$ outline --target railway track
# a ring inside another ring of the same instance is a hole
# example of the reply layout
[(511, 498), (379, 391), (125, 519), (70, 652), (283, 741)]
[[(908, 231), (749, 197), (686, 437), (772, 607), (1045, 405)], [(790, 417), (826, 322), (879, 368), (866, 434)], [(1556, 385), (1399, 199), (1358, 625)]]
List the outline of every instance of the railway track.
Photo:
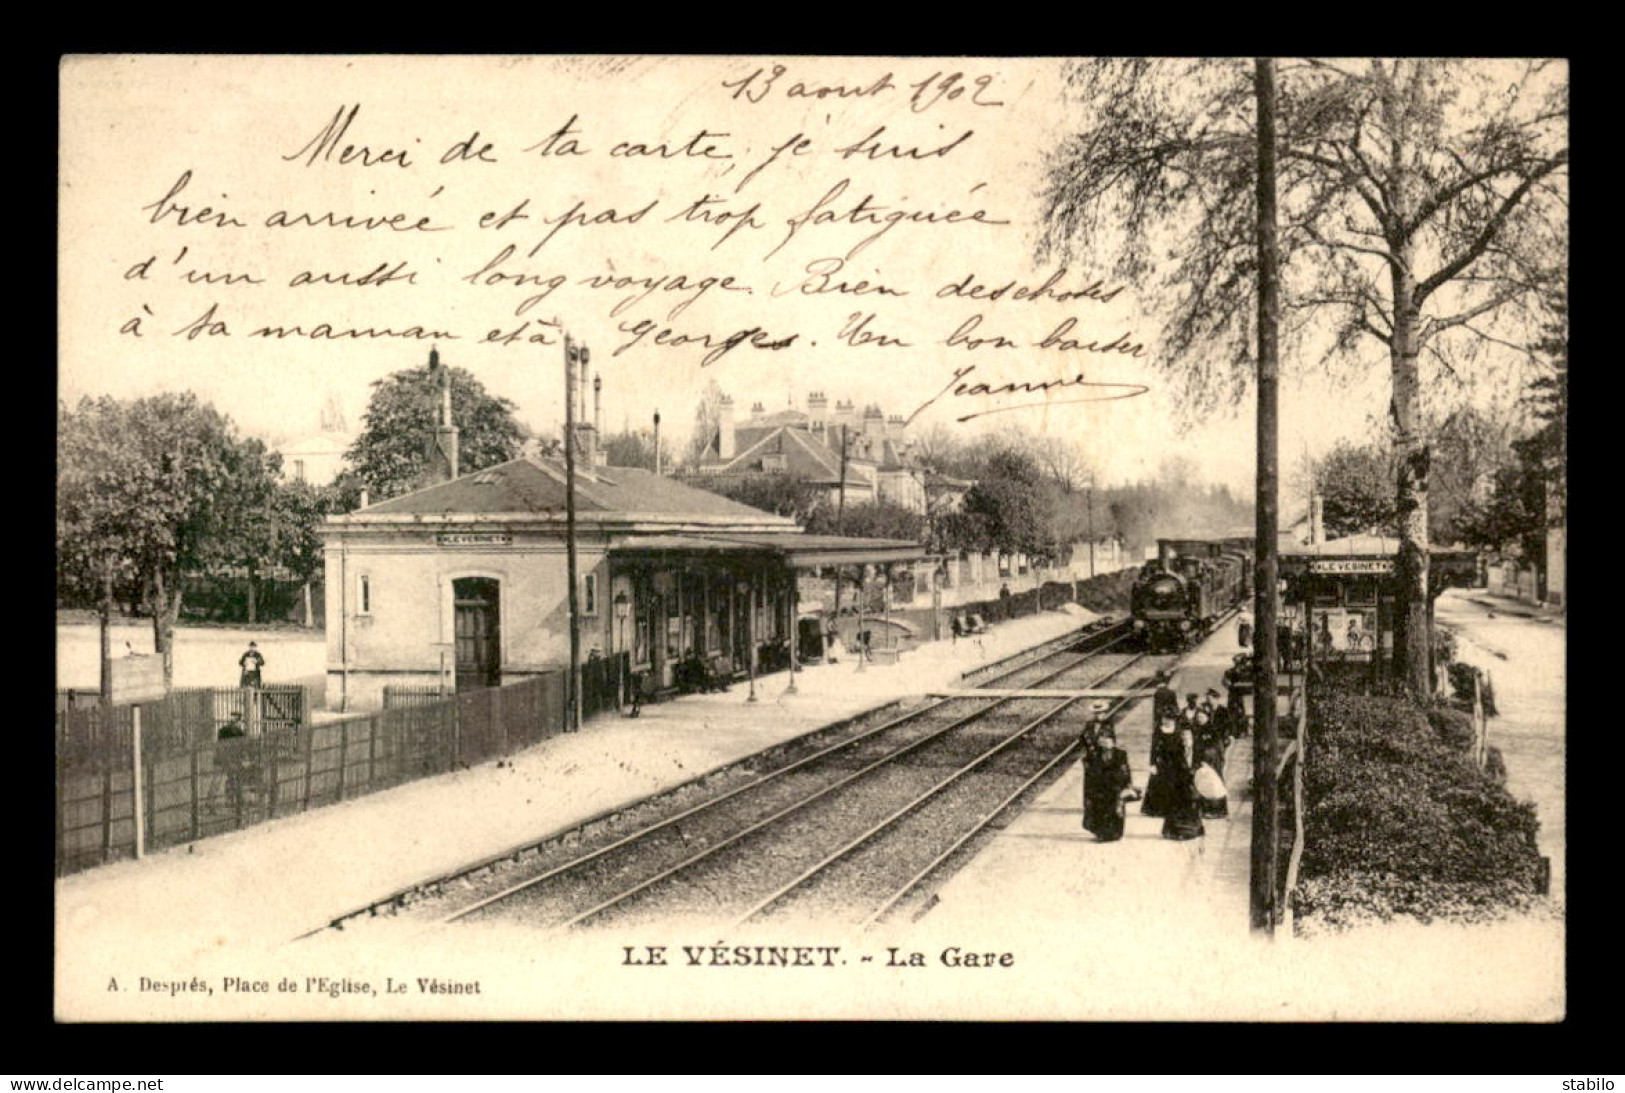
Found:
[[(807, 753), (689, 805), (613, 838), (605, 830), (572, 846), (553, 841), (550, 853), (531, 846), (444, 876), (354, 912), (334, 925), (380, 914), (403, 913), (427, 926), (496, 918), (563, 928), (686, 914), (731, 915), (742, 921), (808, 910), (850, 916), (859, 907), (871, 922), (896, 910), (1013, 805), (1057, 775), (1074, 754), (1089, 711), (1078, 697), (999, 697), (960, 693), (873, 724), (862, 724)], [(1149, 655), (1112, 652), (1129, 635), (1126, 624), (1101, 629), (978, 683), (987, 688), (1075, 690), (1131, 682), (1128, 673)], [(1134, 700), (1126, 697), (1107, 715), (1115, 717)]]

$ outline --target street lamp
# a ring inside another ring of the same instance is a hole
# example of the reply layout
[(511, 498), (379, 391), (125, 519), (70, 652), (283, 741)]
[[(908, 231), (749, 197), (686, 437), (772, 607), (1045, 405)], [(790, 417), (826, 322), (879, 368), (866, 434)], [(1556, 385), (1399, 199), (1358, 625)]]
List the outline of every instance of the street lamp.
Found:
[(755, 628), (756, 622), (756, 607), (753, 581), (749, 582), (739, 581), (736, 586), (737, 595), (749, 597), (747, 601), (747, 629), (749, 688), (747, 703), (754, 703), (758, 700), (756, 694), (756, 666), (758, 653)]
[(614, 614), (617, 624), (618, 640), (616, 654), (618, 688), (617, 686), (618, 701), (624, 701), (625, 681), (622, 657), (626, 654), (625, 627), (625, 620), (629, 617), (631, 604), (624, 588), (616, 592), (612, 602)]

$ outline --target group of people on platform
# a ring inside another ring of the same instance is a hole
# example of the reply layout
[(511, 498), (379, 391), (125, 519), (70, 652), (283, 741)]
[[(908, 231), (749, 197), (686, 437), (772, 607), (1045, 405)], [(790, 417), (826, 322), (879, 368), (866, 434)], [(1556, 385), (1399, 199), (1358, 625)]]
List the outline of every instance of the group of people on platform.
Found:
[(1153, 703), (1153, 731), (1149, 759), (1150, 776), (1143, 795), (1134, 787), (1127, 753), (1116, 745), (1115, 731), (1105, 719), (1106, 702), (1096, 703), (1095, 717), (1085, 735), (1085, 777), (1083, 826), (1103, 842), (1122, 838), (1127, 803), (1140, 798), (1144, 815), (1164, 819), (1162, 836), (1182, 841), (1205, 835), (1203, 820), (1228, 817), (1227, 791), (1223, 782), (1227, 747), (1234, 738), (1246, 735), (1245, 718), (1235, 717), (1212, 688), (1203, 697), (1189, 692), (1182, 708), (1168, 672), (1159, 672)]

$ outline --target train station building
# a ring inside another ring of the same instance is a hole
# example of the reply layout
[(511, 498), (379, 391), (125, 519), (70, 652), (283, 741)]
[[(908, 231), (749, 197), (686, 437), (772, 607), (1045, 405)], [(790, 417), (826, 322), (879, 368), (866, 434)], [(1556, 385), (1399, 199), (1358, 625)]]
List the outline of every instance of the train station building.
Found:
[[(1375, 679), (1391, 671), (1397, 598), (1396, 565), (1400, 544), (1397, 539), (1374, 535), (1361, 535), (1305, 544), (1281, 545), (1279, 573), (1284, 584), (1281, 621), (1305, 642), (1311, 656), (1320, 664), (1363, 664)], [(1471, 587), (1479, 583), (1477, 555), (1470, 551), (1430, 551), (1428, 582), (1430, 626), (1435, 598), (1449, 587)]]
[[(461, 690), (512, 683), (569, 664), (565, 468), (561, 460), (528, 456), (431, 485), (327, 520), (322, 529), (327, 581), (327, 705), (334, 710), (380, 709), (386, 686), (448, 686)], [(625, 656), (630, 672), (641, 673), (645, 692), (671, 689), (699, 665), (708, 674), (735, 678), (789, 668), (798, 609), (797, 574), (822, 567), (914, 561), (924, 554), (918, 543), (805, 535), (794, 522), (644, 470), (603, 466), (589, 437), (576, 468), (578, 599), (582, 658)]]

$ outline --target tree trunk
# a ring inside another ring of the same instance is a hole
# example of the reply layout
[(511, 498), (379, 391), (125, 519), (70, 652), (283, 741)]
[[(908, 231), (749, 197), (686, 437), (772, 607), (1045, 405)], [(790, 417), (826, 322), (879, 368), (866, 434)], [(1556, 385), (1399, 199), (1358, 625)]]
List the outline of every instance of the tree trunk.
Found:
[(257, 571), (252, 566), (247, 569), (247, 623), (254, 624), (257, 620)]
[(182, 591), (178, 584), (171, 593), (166, 587), (162, 570), (153, 575), (151, 582), (152, 596), (151, 601), (155, 651), (162, 658), (164, 682), (166, 690), (173, 688), (173, 636), (181, 603)]
[(303, 584), (302, 592), (303, 602), (303, 626), (308, 629), (312, 627), (312, 593), (310, 580), (306, 579)]
[(111, 621), (114, 602), (114, 585), (112, 568), (109, 566), (104, 569), (103, 592), (100, 609), (100, 703), (104, 710), (111, 708), (112, 692), (111, 645)]
[(1429, 453), (1420, 431), (1418, 312), (1415, 301), (1415, 281), (1412, 269), (1413, 247), (1401, 247), (1393, 274), (1394, 323), (1391, 353), (1393, 390), (1391, 408), (1395, 430), (1395, 451), (1397, 458), (1396, 512), (1400, 541), (1396, 567), (1395, 674), (1413, 694), (1422, 699), (1431, 693), (1431, 639), (1428, 630), (1428, 487)]

